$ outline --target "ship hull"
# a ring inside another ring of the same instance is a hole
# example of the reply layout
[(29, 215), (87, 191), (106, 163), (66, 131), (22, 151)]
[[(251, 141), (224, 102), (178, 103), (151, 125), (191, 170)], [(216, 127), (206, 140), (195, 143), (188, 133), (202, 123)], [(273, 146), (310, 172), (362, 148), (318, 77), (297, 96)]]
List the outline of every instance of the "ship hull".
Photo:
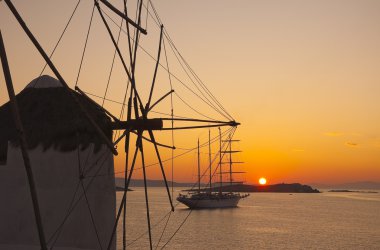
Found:
[(223, 198), (225, 197), (219, 198), (207, 199), (195, 199), (187, 197), (178, 197), (177, 200), (182, 203), (188, 207), (192, 209), (196, 209), (217, 208), (222, 208), (237, 207), (238, 204), (241, 198), (240, 196), (234, 196), (236, 197), (231, 197)]

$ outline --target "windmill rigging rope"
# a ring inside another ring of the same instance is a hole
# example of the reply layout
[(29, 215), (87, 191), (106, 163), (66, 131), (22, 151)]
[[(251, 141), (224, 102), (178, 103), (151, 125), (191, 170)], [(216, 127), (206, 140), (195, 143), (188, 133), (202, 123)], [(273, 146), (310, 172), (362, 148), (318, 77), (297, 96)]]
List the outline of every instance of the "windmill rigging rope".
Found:
[[(229, 117), (226, 116), (218, 109), (212, 103), (199, 88), (193, 80), (175, 53), (176, 58), (188, 77), (196, 88), (206, 100), (202, 98), (193, 91), (170, 71), (165, 48), (165, 51), (167, 67), (166, 69), (161, 63), (159, 65), (165, 69), (169, 75), (171, 90), (173, 89), (171, 78), (172, 76), (181, 83), (200, 99), (224, 117), (229, 119), (232, 118), (216, 99), (213, 100), (217, 102), (217, 104)], [(83, 195), (77, 201), (72, 209), (67, 213), (62, 224), (58, 229), (60, 233), (66, 220), (70, 215), (82, 197), (84, 196), (88, 207), (94, 229), (101, 249), (102, 247), (91, 209), (86, 192), (93, 180), (98, 175), (92, 176), (91, 181), (85, 189), (82, 178), (79, 180), (83, 190)], [(75, 85), (77, 87), (87, 46), (89, 36), (92, 24), (95, 5), (93, 7), (90, 21), (83, 50), (80, 64)], [(190, 67), (176, 48), (174, 44), (166, 32), (165, 36), (168, 40), (170, 46), (174, 52), (173, 46), (184, 63), (197, 82), (200, 83), (200, 79)], [(81, 1), (79, 0), (76, 5), (74, 10), (51, 54), (49, 58), (51, 58), (56, 50), (64, 35)], [(102, 106), (103, 106), (106, 99), (107, 91), (109, 86), (116, 54), (115, 50), (111, 67), (105, 92), (104, 94)], [(169, 243), (184, 224), (189, 217), (192, 211), (192, 209), (174, 233), (164, 245), (163, 248)], [(163, 236), (171, 215), (171, 211), (156, 247), (157, 248)], [(174, 157), (172, 152), (172, 157), (163, 161), (172, 160), (172, 169), (174, 168), (173, 163), (173, 159), (195, 150), (193, 149), (189, 151)], [(83, 175), (84, 169), (81, 169), (79, 150), (79, 144), (78, 146), (78, 167), (81, 175)], [(174, 118), (173, 107), (173, 96), (171, 93), (171, 117)], [(122, 28), (123, 19), (119, 30), (117, 42), (118, 44), (121, 32), (121, 31), (125, 32)], [(69, 207), (71, 208), (77, 192), (78, 190), (78, 185), (77, 187)], [(121, 118), (122, 117), (125, 105), (126, 96), (122, 104)], [(155, 60), (143, 47), (138, 44), (138, 47), (142, 48), (144, 52), (151, 56), (153, 60)], [(47, 65), (46, 63), (40, 74), (41, 77)], [(176, 95), (187, 105), (190, 107), (176, 92)], [(174, 136), (172, 130), (172, 143), (174, 146)], [(54, 239), (54, 244), (57, 242), (59, 235)], [(151, 3), (152, 9), (156, 12), (150, 0), (147, 4)], [(153, 164), (145, 166), (147, 167), (159, 164), (158, 163)], [(207, 91), (203, 88), (207, 95), (209, 91), (207, 88)], [(97, 172), (100, 170), (103, 164), (101, 164)], [(147, 13), (149, 12), (149, 4), (147, 8)], [(55, 232), (49, 240), (53, 239)], [(161, 22), (157, 14), (158, 21)], [(146, 23), (147, 28), (147, 24), (148, 14), (147, 16)], [(173, 127), (173, 119), (172, 121), (172, 129)], [(106, 13), (105, 14), (113, 21)], [(128, 85), (127, 87), (126, 94), (128, 90)], [(86, 178), (91, 177), (91, 176), (86, 176)], [(202, 85), (205, 87), (202, 81)], [(215, 98), (213, 95), (211, 98)], [(204, 116), (210, 119), (210, 117)], [(35, 86), (38, 81), (34, 84)], [(88, 155), (86, 161), (87, 163)]]
[[(172, 200), (172, 204), (174, 200), (174, 148), (175, 144), (174, 137), (174, 118), (173, 97), (173, 87), (171, 77), (169, 73), (168, 72), (168, 76), (171, 90), (170, 98), (171, 110), (171, 116), (172, 120), (171, 122), (172, 130), (171, 132), (172, 142), (171, 159), (171, 196)], [(171, 216), (171, 213), (170, 213), (167, 220), (157, 244), (156, 246), (156, 250), (165, 232)], [(170, 70), (169, 65), (166, 48), (165, 41), (165, 39), (163, 39), (163, 44), (165, 57), (166, 65), (168, 69), (169, 72)], [(149, 0), (148, 2), (148, 8), (149, 6)], [(148, 13), (148, 9), (147, 7), (147, 11)]]
[(143, 2), (144, 7), (145, 7), (147, 12), (146, 13), (145, 28), (146, 31), (148, 31), (148, 20), (149, 14), (148, 16), (149, 10), (149, 0), (146, 7), (144, 3)]
[[(217, 119), (213, 118), (210, 117), (192, 108), (190, 104), (189, 104), (175, 92), (173, 93), (187, 106), (192, 109), (193, 109), (193, 111), (204, 117), (208, 119), (210, 119), (210, 121), (217, 121)], [(107, 98), (104, 100), (111, 102), (125, 106), (126, 106), (126, 104), (121, 102), (116, 101), (111, 99), (107, 99)], [(171, 117), (172, 115), (167, 113), (151, 110), (149, 112), (165, 115)], [(100, 96), (92, 93), (81, 90), (86, 94), (89, 95), (102, 99), (103, 97)], [(191, 117), (173, 115), (174, 117), (179, 118), (192, 119)], [(132, 106), (133, 108), (133, 105)]]
[(176, 52), (175, 55), (178, 54), (178, 55), (182, 60), (185, 64), (186, 66), (198, 83), (202, 88), (216, 104), (221, 110), (225, 112), (225, 113), (229, 118), (230, 119), (234, 120), (233, 118), (225, 109), (211, 92), (207, 87), (201, 80), (199, 77), (190, 66), (176, 47), (173, 41), (170, 37), (166, 29), (165, 30), (165, 37), (168, 39), (169, 43), (175, 52)]
[[(121, 104), (121, 109), (119, 117), (119, 120), (122, 120), (124, 115), (124, 112), (126, 104), (125, 105), (126, 100), (129, 87), (130, 83), (129, 79), (128, 78), (126, 90), (124, 96), (123, 102), (118, 104)], [(118, 131), (117, 130), (114, 136), (113, 141), (115, 141), (119, 136), (120, 132)]]
[[(63, 226), (59, 226), (56, 230), (50, 237), (47, 241), (47, 244), (49, 244), (51, 240), (54, 240), (50, 248), (52, 249), (56, 243), (58, 239), (63, 228)], [(77, 193), (79, 189), (80, 184), (79, 180), (78, 182), (73, 195), (68, 208), (64, 217), (64, 221), (70, 212), (71, 208), (73, 204)], [(57, 233), (59, 234), (55, 237), (55, 236)]]
[[(174, 48), (173, 52), (178, 54), (189, 70), (200, 85), (206, 92), (215, 102), (230, 118), (230, 119), (234, 120), (233, 118), (220, 103), (217, 99), (211, 92), (194, 71), (187, 62), (182, 55), (178, 50), (170, 36), (168, 32), (165, 27), (164, 32), (164, 34), (166, 38), (167, 38), (169, 42)], [(157, 22), (154, 18), (150, 12), (149, 13), (149, 14), (152, 18), (158, 27), (161, 26), (162, 23), (160, 18), (152, 2), (149, 0), (157, 20)]]
[[(161, 67), (169, 73), (175, 79), (180, 83), (189, 91), (199, 99), (214, 110), (219, 113), (221, 112), (221, 111), (212, 106), (199, 95), (180, 79), (175, 75), (171, 72), (164, 66), (160, 63), (159, 62), (160, 67)], [(154, 61), (157, 61), (146, 49), (139, 44), (138, 43), (138, 47), (147, 55)], [(112, 23), (118, 27), (120, 26), (103, 10), (102, 11), (102, 12)], [(125, 33), (127, 32), (123, 29), (122, 28), (123, 33)]]
[(173, 213), (170, 213), (166, 222), (162, 231), (159, 239), (156, 245), (155, 249), (157, 249), (165, 232), (168, 225), (169, 221), (171, 217), (171, 214)]
[[(127, 206), (126, 202), (127, 198), (127, 191), (129, 190), (125, 190), (127, 183), (126, 185), (126, 181), (128, 174), (128, 158), (126, 158), (125, 171), (126, 171), (124, 177), (125, 178), (124, 183), (124, 189), (125, 201), (123, 209), (123, 226), (122, 224), (123, 230), (123, 249), (125, 250), (126, 248), (126, 212)], [(125, 107), (125, 102), (127, 97), (128, 91), (128, 86), (131, 85), (129, 101), (128, 104), (131, 105), (130, 101), (132, 97), (133, 92), (132, 83), (130, 78), (128, 78), (128, 83), (127, 88), (125, 92), (123, 103), (121, 110), (120, 118), (121, 120), (124, 113)], [(128, 33), (128, 46), (129, 50), (130, 62), (129, 70), (131, 73), (132, 67), (132, 60), (133, 48), (131, 44), (129, 25), (126, 21), (126, 25)], [(128, 14), (127, 5), (127, 0), (123, 0), (124, 6), (124, 13), (127, 17)], [(136, 37), (137, 31), (136, 29), (133, 36), (134, 39)], [(135, 23), (137, 23), (137, 13), (136, 11)], [(128, 146), (129, 148), (129, 141), (125, 140), (125, 144), (126, 143), (128, 142)], [(127, 114), (127, 119), (129, 119), (129, 114)], [(121, 27), (119, 31), (120, 32), (121, 31)], [(118, 130), (116, 134), (118, 134)]]
[[(164, 245), (161, 249), (165, 247), (173, 238), (178, 232), (184, 224), (190, 215), (192, 210), (191, 209), (189, 213), (187, 216), (174, 233)], [(58, 229), (59, 230), (62, 228), (65, 222), (76, 206), (79, 202), (83, 195), (77, 200), (77, 201), (64, 219), (64, 220), (61, 225)], [(104, 175), (95, 175), (91, 176), (87, 175), (88, 176), (84, 176), (84, 178), (91, 178), (90, 182), (87, 186), (86, 188), (88, 188), (91, 184), (95, 177), (102, 176), (106, 176)], [(222, 133), (222, 138), (228, 133), (229, 133), (235, 128), (230, 128), (223, 132)], [(141, 235), (131, 243), (126, 246), (132, 245), (135, 241), (136, 241), (145, 235), (146, 235), (147, 231), (145, 233)], [(175, 156), (174, 158), (176, 158), (183, 155), (195, 150), (197, 148), (193, 148), (193, 149), (180, 155)], [(104, 163), (107, 158), (105, 158), (105, 159), (96, 172), (99, 172)], [(211, 139), (212, 143), (214, 143), (219, 136), (217, 136)], [(167, 215), (166, 215), (161, 220), (152, 227), (153, 228), (161, 222)], [(207, 145), (207, 143), (204, 143), (199, 147), (203, 147)], [(159, 164), (157, 163), (149, 165), (145, 167), (149, 167), (151, 166)], [(203, 177), (208, 169), (206, 169), (202, 175)], [(116, 172), (113, 174), (122, 173), (126, 171), (124, 171), (122, 172)], [(140, 168), (136, 168), (135, 170), (142, 169)], [(162, 162), (164, 162), (170, 159), (167, 159)], [(215, 175), (216, 170), (215, 170), (213, 175)], [(176, 207), (179, 203), (177, 202), (178, 203), (174, 206)], [(216, 158), (214, 158), (213, 162), (214, 162)], [(192, 188), (196, 185), (194, 184)]]
[[(219, 113), (224, 116), (210, 101), (197, 86), (186, 70), (176, 54), (175, 55), (179, 63), (186, 74), (197, 89), (207, 101), (210, 107), (211, 107)], [(77, 86), (80, 73), (87, 44), (92, 22), (94, 9), (95, 5), (94, 5), (91, 17), (91, 19), (88, 31), (79, 69), (75, 86)], [(169, 44), (174, 52), (174, 48), (180, 57), (197, 81), (200, 82), (199, 78), (183, 58), (176, 48), (168, 35), (165, 35), (169, 41)], [(91, 217), (94, 228), (97, 235), (98, 241), (102, 248), (100, 241), (92, 214), (88, 199), (87, 200), (86, 190), (84, 187), (82, 180), (81, 179), (81, 183), (87, 204)], [(104, 103), (109, 85), (115, 58), (116, 54), (115, 51), (114, 55), (108, 80), (106, 90), (103, 99), (102, 107)], [(73, 13), (51, 55), (52, 56), (68, 26), (80, 2), (78, 1)], [(191, 211), (175, 232), (165, 244), (162, 248), (164, 248), (170, 241), (183, 225), (191, 213)], [(170, 77), (172, 74), (170, 71), (167, 59), (166, 50), (165, 48), (165, 53), (167, 65), (167, 71), (169, 76), (171, 88), (172, 90), (172, 85)], [(170, 218), (170, 213), (163, 231), (159, 240), (156, 247), (157, 248), (164, 233)], [(171, 94), (171, 115), (173, 119), (173, 100)], [(119, 42), (120, 35), (122, 28), (122, 23), (121, 23), (118, 36), (117, 43)], [(125, 97), (124, 99), (121, 113), (121, 117), (123, 115), (123, 111), (125, 104)], [(220, 108), (229, 115), (222, 106), (217, 103)], [(190, 107), (178, 94), (176, 95), (186, 104)], [(198, 97), (205, 102), (203, 99), (192, 91)], [(144, 48), (143, 50), (152, 57)], [(79, 169), (80, 167), (80, 160), (78, 157), (79, 163)], [(173, 144), (174, 146), (174, 139), (172, 135)], [(46, 64), (41, 73), (41, 75), (46, 66)], [(171, 160), (173, 161), (174, 157), (172, 156)], [(149, 10), (147, 7), (147, 13)], [(204, 86), (203, 82), (201, 86)], [(208, 88), (207, 92), (203, 87), (207, 94)], [(206, 117), (210, 119), (207, 115)], [(127, 93), (128, 86), (126, 91)], [(109, 18), (110, 17), (106, 14)], [(147, 27), (147, 20), (146, 25)], [(177, 78), (176, 76), (173, 77)]]
[[(81, 70), (86, 49), (90, 32), (93, 18), (93, 16), (95, 5), (93, 7), (89, 27), (87, 33), (86, 39), (83, 51), (76, 81), (75, 86), (79, 85), (78, 84), (78, 81)], [(70, 17), (52, 53), (50, 57), (53, 55), (60, 42), (70, 23), (79, 5), (80, 1), (78, 1), (75, 7), (73, 12)], [(105, 94), (103, 98), (103, 101), (102, 106), (103, 106), (109, 83), (112, 71), (114, 61), (115, 57), (115, 53), (114, 56), (108, 81)], [(168, 35), (167, 34), (167, 38), (169, 39), (170, 44), (172, 44), (182, 59), (183, 57), (179, 53), (174, 44)], [(119, 31), (118, 40), (119, 42), (120, 32), (122, 29), (122, 25), (119, 26)], [(191, 108), (193, 108), (189, 105), (181, 98), (177, 95), (185, 104)], [(155, 10), (153, 5), (151, 5), (153, 8), (157, 17), (157, 19), (159, 19), (158, 15)], [(171, 74), (168, 66), (167, 65), (167, 69), (169, 76)], [(41, 73), (40, 76), (44, 70), (46, 66), (46, 63)], [(150, 13), (147, 7), (144, 5), (148, 12)], [(210, 117), (206, 116), (204, 117), (206, 117), (210, 119)], [(184, 61), (187, 65), (188, 65), (186, 61)], [(111, 19), (106, 13), (105, 14)], [(37, 80), (35, 84), (38, 82)], [(183, 68), (182, 64), (181, 65)]]
[[(189, 213), (188, 214), (179, 226), (162, 247), (161, 249), (164, 249), (170, 242), (183, 226), (190, 216), (193, 210), (194, 209), (190, 209)], [(230, 137), (232, 137), (236, 130), (235, 128), (235, 130), (231, 132)], [(203, 172), (203, 176), (202, 174), (203, 177), (208, 169), (208, 168)], [(215, 175), (215, 173), (217, 169), (215, 169), (214, 173)], [(197, 184), (195, 183), (192, 188)], [(223, 153), (222, 159), (223, 157), (225, 153)], [(216, 159), (215, 157), (213, 161)], [(227, 146), (228, 148), (228, 143)]]
[[(171, 178), (172, 184), (171, 182), (172, 200), (173, 203), (174, 185), (173, 187), (174, 179), (174, 158), (173, 160), (174, 154), (175, 141), (174, 138), (174, 116), (173, 97), (173, 87), (171, 77), (169, 73), (168, 72), (168, 76), (171, 90), (170, 98), (171, 108), (171, 114), (172, 122), (171, 120), (172, 132), (171, 130), (172, 136), (172, 148), (173, 146), (171, 153), (172, 160), (171, 163)], [(170, 71), (166, 48), (165, 41), (165, 39), (163, 39), (164, 51), (168, 71)]]
[[(190, 209), (189, 213), (184, 220), (176, 230), (175, 232), (165, 244), (161, 249), (165, 247), (171, 240), (180, 229), (186, 221), (188, 218), (192, 210)], [(160, 219), (152, 226), (152, 229), (159, 225), (166, 217), (172, 213), (172, 211), (170, 211), (166, 214)], [(136, 242), (148, 233), (148, 231), (146, 231), (140, 235), (129, 243), (127, 246), (130, 246)], [(233, 129), (228, 129), (222, 133), (222, 137), (224, 137), (227, 133), (227, 131), (229, 135), (228, 137), (234, 136), (233, 135), (236, 130), (234, 131), (231, 130)], [(202, 175), (202, 177), (204, 176), (209, 169), (208, 167), (207, 169), (205, 169)], [(226, 148), (226, 143), (223, 143), (222, 148)], [(181, 203), (178, 202), (173, 206), (176, 207)], [(194, 183), (191, 189), (193, 189), (197, 183)], [(213, 164), (216, 159), (216, 156), (212, 161)], [(213, 141), (216, 137), (217, 140), (219, 136), (217, 136), (212, 139)], [(156, 247), (157, 248), (160, 241), (161, 240), (159, 240)], [(217, 169), (216, 169), (213, 174), (213, 177), (215, 174)], [(223, 153), (222, 158), (223, 158), (225, 153)], [(215, 155), (219, 155), (219, 151), (218, 153)], [(196, 149), (197, 147), (193, 148)]]
[[(166, 113), (152, 110), (149, 111), (149, 112), (163, 115), (171, 117), (171, 114)], [(85, 94), (96, 97), (100, 99), (102, 99), (102, 97), (98, 95), (88, 92), (82, 90)], [(108, 99), (106, 98), (107, 101), (111, 102), (125, 106), (128, 106), (124, 103), (120, 102), (110, 99)], [(190, 117), (176, 115), (173, 115), (173, 117), (178, 118), (189, 119), (193, 119)], [(210, 120), (213, 121), (217, 121), (214, 119)], [(133, 108), (133, 105), (132, 106)]]
[[(72, 206), (69, 206), (69, 208), (61, 223), (60, 224), (49, 240), (50, 241), (58, 232), (58, 235), (55, 240), (54, 245), (57, 240), (67, 220), (76, 207), (79, 203), (82, 198), (83, 198), (83, 193), (82, 195), (78, 197), (78, 198)], [(96, 171), (95, 170), (96, 175), (102, 168), (109, 156), (107, 153), (107, 151), (103, 151), (105, 152), (101, 155), (99, 157), (92, 166), (93, 166), (97, 165), (99, 160), (102, 158), (103, 158), (103, 160)], [(86, 187), (87, 190), (92, 184), (94, 180), (94, 177), (89, 177), (91, 178), (88, 183)], [(76, 194), (74, 194), (73, 199), (74, 200), (75, 200)], [(78, 188), (80, 183), (78, 180)], [(86, 175), (84, 175), (84, 178), (86, 178)]]
[[(108, 90), (111, 79), (112, 74), (114, 66), (116, 56), (117, 52), (117, 49), (115, 49), (114, 52), (113, 57), (109, 74), (105, 91), (102, 103), (102, 108), (104, 105), (104, 103)], [(116, 44), (118, 45), (119, 43), (121, 32), (122, 27), (124, 19), (122, 18), (121, 17), (121, 22), (117, 38)]]
[[(103, 174), (91, 175), (87, 175), (83, 178), (89, 178), (106, 176), (111, 175), (116, 175), (121, 174), (126, 172), (124, 171), (117, 171), (119, 172), (114, 172), (110, 174)], [(193, 147), (195, 148), (188, 149), (188, 150), (184, 152), (174, 156), (173, 159), (175, 159), (183, 156), (188, 154), (197, 149), (197, 147)], [(222, 137), (233, 130), (233, 128), (230, 128), (223, 132), (222, 133)], [(149, 164), (145, 166), (146, 168), (158, 165), (160, 163), (158, 162), (154, 162), (156, 163)], [(211, 144), (215, 143), (219, 137), (220, 136), (217, 136), (211, 139)], [(200, 147), (201, 148), (208, 146), (208, 142), (201, 144)], [(172, 160), (172, 157), (162, 160), (162, 163)], [(143, 168), (141, 167), (140, 168), (136, 168), (133, 170), (139, 170)], [(126, 171), (129, 172), (131, 171)]]
[(88, 209), (93, 227), (97, 238), (100, 249), (102, 249), (102, 245), (100, 240), (99, 235), (92, 212), (84, 185), (82, 175), (83, 177), (83, 170), (81, 166), (80, 153), (79, 142), (78, 135), (78, 131), (77, 134), (77, 152), (78, 168), (79, 172), (78, 175), (79, 179), (83, 192)]
[[(217, 109), (214, 105), (205, 95), (199, 88), (192, 78), (190, 76), (188, 72), (183, 65), (180, 59), (178, 58), (177, 53), (174, 53), (174, 54), (178, 62), (185, 73), (190, 80), (198, 91), (207, 101), (210, 107), (211, 107), (221, 115), (227, 119), (227, 120), (230, 119), (229, 117), (224, 114), (223, 113), (223, 112)], [(171, 44), (170, 39), (169, 37), (169, 44), (173, 51), (174, 52), (174, 50), (172, 46), (172, 42)]]
[[(52, 235), (49, 239), (48, 242), (50, 242), (55, 236), (58, 233), (57, 237), (54, 239), (52, 248), (56, 243), (62, 230), (64, 223), (70, 214), (71, 214), (72, 210), (70, 212), (70, 210), (75, 199), (76, 195), (78, 191), (79, 185), (81, 181), (79, 181), (76, 188), (75, 189), (74, 194), (70, 202), (69, 208), (64, 218), (63, 222), (58, 228)], [(69, 26), (77, 10), (80, 3), (80, 0), (79, 0), (76, 5), (68, 21), (65, 26), (63, 31), (60, 36), (54, 48), (49, 57), (50, 60), (52, 56), (53, 56)], [(92, 11), (90, 24), (86, 39), (85, 47), (83, 52), (81, 61), (75, 86), (77, 86), (79, 76), (83, 60), (84, 52), (86, 48), (88, 37), (90, 30), (94, 9)], [(40, 76), (41, 76), (45, 69), (47, 65), (47, 63), (46, 62), (40, 74)], [(98, 236), (96, 228), (95, 228), (99, 244), (100, 244), (100, 240)], [(39, 78), (33, 86), (34, 88), (38, 82), (40, 78)], [(85, 191), (84, 187), (82, 182), (82, 186), (84, 193)], [(88, 158), (87, 156), (86, 163)]]
[(160, 24), (161, 26), (162, 22), (153, 4), (151, 1), (152, 0), (149, 0), (150, 3), (153, 11), (156, 17), (159, 24)]
[(194, 209), (190, 209), (190, 210), (188, 214), (176, 230), (171, 236), (168, 240), (162, 247), (161, 249), (165, 248), (168, 243), (169, 245), (169, 243), (179, 231), (185, 223), (191, 214), (193, 210)]
[(99, 235), (95, 222), (91, 208), (89, 202), (87, 195), (86, 190), (83, 183), (83, 180), (80, 180), (80, 181), (82, 188), (85, 199), (89, 212), (91, 220), (98, 242), (100, 249), (103, 249), (102, 246), (99, 236)]
[[(152, 229), (153, 229), (157, 226), (168, 216), (170, 217), (173, 212), (171, 210), (163, 216), (154, 224), (153, 223)], [(126, 245), (129, 246), (130, 246), (137, 242), (139, 240), (148, 233), (148, 230), (147, 230), (141, 234), (137, 237), (135, 239), (131, 240), (131, 242)], [(181, 203), (177, 201), (174, 205), (174, 207), (176, 207)]]
[[(195, 84), (192, 79), (184, 68), (182, 64), (178, 58), (176, 54), (178, 54), (190, 72), (200, 85), (211, 98), (212, 99), (213, 99), (217, 106), (219, 106), (229, 117), (228, 119), (234, 120), (215, 97), (209, 90), (195, 73), (184, 58), (180, 53), (176, 47), (167, 30), (164, 27), (164, 35), (168, 40), (174, 55), (175, 55), (178, 61), (185, 72), (189, 78), (193, 83), (195, 86)], [(151, 5), (157, 20), (158, 21), (155, 20), (153, 16), (145, 5), (144, 6), (147, 10), (152, 19), (159, 28), (162, 24), (161, 20), (157, 12), (154, 7), (153, 3), (150, 1), (147, 2), (151, 4)], [(197, 86), (196, 86), (199, 92), (207, 99), (204, 95), (198, 88)], [(211, 103), (209, 100), (208, 101)]]
[[(232, 116), (227, 112), (216, 98), (209, 90), (206, 85), (205, 85), (194, 71), (187, 62), (181, 54), (176, 47), (167, 30), (165, 29), (164, 28), (165, 34), (165, 36), (173, 46), (177, 52), (178, 54), (182, 59), (192, 73), (201, 85), (203, 85), (211, 97), (217, 104), (222, 110), (224, 110), (227, 115), (233, 120)], [(149, 11), (149, 14), (155, 22), (157, 26), (161, 26), (162, 22), (151, 0), (149, 0), (149, 2), (151, 5), (155, 15), (158, 22), (158, 24), (154, 19), (151, 13)]]
[[(143, 237), (149, 232), (147, 231), (144, 232), (127, 244), (126, 246), (130, 246), (132, 245)], [(166, 217), (172, 213), (171, 209), (167, 214), (166, 214), (154, 224), (153, 224), (151, 228), (153, 229), (161, 223)]]
[[(128, 82), (124, 97), (123, 102), (118, 104), (122, 104), (119, 121), (120, 119), (121, 121), (124, 114), (126, 104), (125, 104), (128, 92), (129, 85), (132, 83), (128, 77)], [(130, 54), (130, 59), (132, 62), (133, 47), (131, 47), (130, 39), (128, 39), (128, 46)], [(124, 13), (127, 17), (127, 0), (123, 0), (124, 4)], [(127, 21), (126, 24), (128, 34), (128, 38), (130, 37), (129, 32), (129, 25)], [(117, 138), (119, 136), (120, 132), (118, 130), (115, 134), (115, 138)], [(135, 23), (137, 23), (137, 8), (136, 10), (135, 19)], [(131, 72), (132, 65), (131, 64), (133, 63), (130, 63), (129, 70)], [(134, 39), (136, 35), (136, 31), (135, 31), (132, 39), (134, 40)], [(122, 29), (122, 25), (120, 25), (119, 35)], [(131, 95), (132, 93), (132, 85), (131, 87)]]
[(212, 118), (200, 112), (194, 108), (189, 104), (181, 97), (179, 95), (177, 92), (174, 92), (174, 93), (178, 98), (180, 100), (188, 107), (195, 112), (203, 117), (208, 118), (206, 119), (215, 120), (213, 121), (218, 120), (213, 118)]
[(85, 54), (87, 46), (89, 36), (91, 29), (93, 18), (94, 17), (95, 3), (93, 6), (90, 20), (87, 32), (84, 46), (81, 58), (80, 65), (78, 71), (76, 80), (75, 85), (75, 87), (77, 87), (82, 67)]
[[(49, 57), (50, 60), (54, 54), (64, 35), (74, 15), (75, 14), (80, 2), (80, 0), (78, 0), (78, 1), (71, 15), (62, 32), (54, 48)], [(40, 76), (42, 75), (47, 66), (47, 63), (45, 63), (45, 64), (39, 75)], [(40, 78), (38, 78), (38, 80), (34, 83), (33, 87), (35, 87), (38, 82), (39, 82)]]

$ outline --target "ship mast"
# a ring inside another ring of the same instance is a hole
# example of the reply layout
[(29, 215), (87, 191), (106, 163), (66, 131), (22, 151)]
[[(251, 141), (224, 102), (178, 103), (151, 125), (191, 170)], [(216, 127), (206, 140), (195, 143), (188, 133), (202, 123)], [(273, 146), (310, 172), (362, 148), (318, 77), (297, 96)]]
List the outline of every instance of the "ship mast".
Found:
[(230, 137), (229, 147), (230, 151), (229, 164), (230, 174), (229, 172), (230, 176), (230, 186), (232, 186), (232, 141)]
[(198, 140), (198, 153), (197, 151), (198, 155), (198, 193), (202, 192), (201, 191), (200, 185), (201, 181), (200, 166), (200, 150), (199, 141), (199, 137)]
[(219, 139), (220, 143), (219, 156), (220, 157), (219, 164), (220, 180), (219, 196), (220, 195), (222, 195), (222, 187), (223, 185), (222, 180), (223, 182), (222, 173), (222, 143), (221, 130), (219, 126)]
[(209, 131), (209, 144), (208, 142), (209, 148), (209, 190), (211, 194), (212, 192), (212, 166), (211, 151), (211, 141), (210, 143), (211, 139), (210, 130)]
[(223, 151), (221, 152), (224, 153), (228, 153), (229, 155), (229, 161), (224, 162), (221, 164), (229, 164), (229, 172), (224, 172), (224, 174), (229, 174), (229, 178), (230, 186), (231, 186), (234, 184), (240, 183), (238, 182), (234, 182), (233, 179), (232, 175), (235, 173), (246, 173), (241, 171), (235, 172), (237, 171), (232, 171), (232, 168), (234, 163), (238, 164), (239, 163), (244, 163), (240, 161), (233, 162), (232, 155), (234, 153), (242, 152), (239, 150), (232, 150), (232, 143), (234, 142), (238, 142), (241, 140), (233, 140), (231, 136), (228, 140), (223, 140), (223, 142), (225, 142), (229, 143), (229, 150)]

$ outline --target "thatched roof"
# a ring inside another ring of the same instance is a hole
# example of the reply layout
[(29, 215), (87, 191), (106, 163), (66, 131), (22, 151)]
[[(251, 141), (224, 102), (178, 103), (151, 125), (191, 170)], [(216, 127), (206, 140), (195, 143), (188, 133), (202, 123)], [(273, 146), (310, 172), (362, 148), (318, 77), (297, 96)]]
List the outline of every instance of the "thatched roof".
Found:
[[(85, 148), (91, 143), (95, 143), (95, 151), (97, 151), (103, 143), (67, 90), (63, 88), (59, 81), (49, 76), (42, 76), (32, 81), (23, 91), (16, 96), (19, 105), (20, 113), (28, 143), (30, 149), (36, 148), (39, 144), (45, 149), (53, 148), (60, 151), (71, 151), (76, 149), (79, 143)], [(9, 102), (0, 107), (0, 162), (6, 158), (7, 144), (9, 140), (12, 144), (17, 145), (17, 135), (9, 103)], [(108, 137), (112, 139), (112, 131), (110, 125), (110, 118), (101, 110), (95, 105), (79, 94), (72, 90), (83, 104), (88, 112)]]

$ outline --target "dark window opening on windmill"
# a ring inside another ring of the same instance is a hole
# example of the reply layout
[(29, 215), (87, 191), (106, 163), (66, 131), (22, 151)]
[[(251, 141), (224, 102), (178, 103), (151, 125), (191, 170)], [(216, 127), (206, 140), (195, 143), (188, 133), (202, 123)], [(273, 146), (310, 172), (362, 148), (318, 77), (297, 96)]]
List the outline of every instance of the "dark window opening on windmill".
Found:
[(0, 143), (0, 165), (6, 165), (7, 161), (8, 147), (8, 143)]

